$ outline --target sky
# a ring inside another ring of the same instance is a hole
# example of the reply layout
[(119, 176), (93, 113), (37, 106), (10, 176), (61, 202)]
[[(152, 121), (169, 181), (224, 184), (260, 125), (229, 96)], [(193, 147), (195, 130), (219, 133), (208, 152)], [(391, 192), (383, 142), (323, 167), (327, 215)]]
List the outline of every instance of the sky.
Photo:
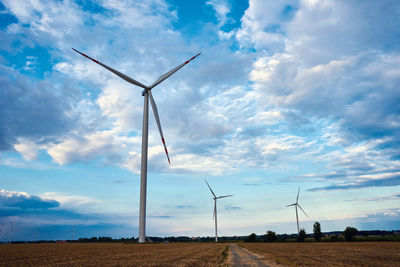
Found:
[(77, 49), (147, 85), (153, 83), (156, 78), (200, 52), (200, 56), (152, 90), (158, 109), (171, 161), (168, 165), (153, 115), (150, 109), (147, 202), (147, 236), (214, 236), (213, 199), (204, 179), (208, 181), (216, 195), (235, 195), (218, 201), (218, 235), (234, 235), (265, 234), (268, 229), (280, 233), (296, 233), (295, 208), (285, 206), (294, 203), (300, 186), (299, 204), (309, 216), (299, 213), (300, 227), (311, 233), (314, 221), (319, 221), (323, 232), (342, 230), (348, 225), (364, 230), (400, 230), (400, 1), (298, 0), (210, 0), (206, 1), (164, 0), (28, 0), (24, 1), (0, 0), (0, 240), (74, 239), (79, 237), (110, 236), (114, 238), (138, 236), (141, 136), (143, 104), (142, 89), (128, 83), (72, 50)]

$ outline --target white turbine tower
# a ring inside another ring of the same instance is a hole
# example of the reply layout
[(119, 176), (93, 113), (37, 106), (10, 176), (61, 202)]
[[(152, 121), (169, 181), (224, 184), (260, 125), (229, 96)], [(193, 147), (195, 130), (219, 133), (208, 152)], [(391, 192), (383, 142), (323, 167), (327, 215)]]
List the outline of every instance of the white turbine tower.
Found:
[(10, 223), (9, 239), (9, 244), (12, 244), (13, 236), (14, 229), (13, 224), (13, 222)]
[(296, 202), (292, 204), (286, 206), (286, 207), (295, 206), (296, 215), (297, 225), (298, 235), (300, 231), (299, 226), (298, 212), (297, 208), (298, 206), (307, 217), (308, 217), (308, 216), (298, 203), (299, 195), (300, 186), (298, 189), (297, 199), (296, 197)]
[(146, 243), (146, 206), (147, 172), (147, 163), (148, 141), (148, 108), (149, 98), (161, 138), (166, 154), (169, 163), (170, 165), (170, 160), (163, 135), (158, 112), (156, 105), (151, 92), (153, 88), (165, 80), (188, 63), (201, 54), (199, 53), (183, 63), (156, 79), (154, 83), (149, 86), (147, 86), (120, 72), (84, 54), (73, 48), (72, 49), (76, 52), (91, 60), (115, 74), (126, 81), (130, 83), (143, 88), (142, 96), (144, 96), (144, 108), (143, 115), (141, 159), (141, 173), (140, 196), (139, 226), (139, 243)]
[(214, 208), (213, 217), (215, 220), (215, 242), (218, 242), (217, 225), (217, 199), (229, 197), (234, 196), (232, 195), (218, 196), (218, 197), (216, 196), (206, 180), (205, 181), (211, 192), (214, 197), (213, 196), (214, 202)]

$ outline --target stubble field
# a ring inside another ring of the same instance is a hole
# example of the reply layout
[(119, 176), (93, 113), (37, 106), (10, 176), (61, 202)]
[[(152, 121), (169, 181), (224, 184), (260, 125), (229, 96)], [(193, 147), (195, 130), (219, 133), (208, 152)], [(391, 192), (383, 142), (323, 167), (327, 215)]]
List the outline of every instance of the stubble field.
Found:
[(336, 243), (244, 243), (240, 245), (245, 248), (256, 253), (283, 265), (292, 266), (400, 266), (400, 242), (338, 242)]
[[(224, 243), (185, 243), (151, 244), (93, 243), (52, 243), (50, 244), (40, 244), (0, 245), (0, 266), (226, 266), (223, 253), (228, 244)], [(400, 242), (340, 242), (336, 243), (239, 243), (243, 247), (283, 266), (400, 266)]]
[(222, 254), (227, 244), (199, 243), (141, 244), (101, 243), (89, 243), (85, 244), (73, 243), (53, 243), (51, 244), (42, 244), (0, 245), (0, 266), (217, 266), (223, 263), (223, 258)]

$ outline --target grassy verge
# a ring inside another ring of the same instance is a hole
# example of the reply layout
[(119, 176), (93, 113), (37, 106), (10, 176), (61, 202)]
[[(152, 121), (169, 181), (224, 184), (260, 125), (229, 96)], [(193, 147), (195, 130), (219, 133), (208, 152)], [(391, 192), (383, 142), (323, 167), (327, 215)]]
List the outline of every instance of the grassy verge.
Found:
[(222, 253), (223, 261), (224, 263), (228, 257), (229, 253), (229, 245), (227, 245), (223, 251)]

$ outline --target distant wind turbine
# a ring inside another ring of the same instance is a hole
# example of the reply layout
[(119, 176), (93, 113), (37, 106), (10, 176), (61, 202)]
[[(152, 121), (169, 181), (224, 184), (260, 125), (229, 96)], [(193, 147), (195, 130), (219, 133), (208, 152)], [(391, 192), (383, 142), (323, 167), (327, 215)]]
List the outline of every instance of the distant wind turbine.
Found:
[(71, 233), (71, 241), (75, 240), (74, 239), (75, 230), (71, 230), (67, 232), (70, 233)]
[(12, 244), (12, 238), (14, 230), (13, 223), (11, 222), (9, 234), (10, 234), (9, 240), (9, 244)]
[(217, 225), (217, 199), (229, 197), (234, 196), (232, 195), (218, 196), (218, 197), (216, 196), (206, 180), (205, 181), (206, 183), (211, 192), (214, 197), (213, 196), (214, 202), (214, 208), (213, 217), (215, 220), (215, 242), (218, 242)]
[(158, 111), (150, 89), (152, 89), (172, 75), (181, 68), (201, 54), (199, 53), (183, 63), (156, 79), (154, 83), (149, 86), (147, 86), (120, 72), (84, 54), (73, 48), (72, 49), (76, 52), (98, 64), (128, 82), (137, 86), (144, 88), (142, 95), (144, 98), (143, 123), (142, 130), (141, 175), (140, 194), (139, 228), (139, 243), (146, 243), (146, 202), (147, 180), (147, 165), (148, 143), (148, 108), (149, 98), (161, 138), (166, 154), (169, 163), (170, 165), (170, 160), (166, 146), (160, 122)]
[(286, 207), (295, 206), (296, 215), (297, 225), (298, 235), (300, 231), (299, 226), (298, 212), (297, 208), (298, 206), (307, 217), (308, 217), (308, 216), (298, 203), (299, 195), (300, 186), (298, 189), (297, 199), (296, 197), (296, 202), (292, 204), (286, 206)]

